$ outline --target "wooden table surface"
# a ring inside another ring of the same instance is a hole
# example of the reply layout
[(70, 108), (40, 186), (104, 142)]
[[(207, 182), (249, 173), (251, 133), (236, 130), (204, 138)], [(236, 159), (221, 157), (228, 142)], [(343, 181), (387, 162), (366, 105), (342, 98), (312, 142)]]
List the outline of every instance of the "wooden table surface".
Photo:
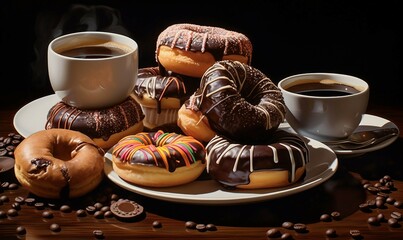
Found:
[[(403, 207), (394, 206), (393, 200), (403, 202), (403, 136), (401, 132), (399, 138), (392, 144), (382, 149), (354, 157), (338, 157), (339, 165), (335, 174), (325, 182), (308, 190), (285, 197), (255, 203), (228, 205), (208, 205), (176, 203), (149, 198), (120, 188), (107, 178), (94, 191), (83, 197), (67, 201), (54, 201), (36, 198), (36, 202), (45, 202), (45, 209), (39, 209), (26, 203), (22, 204), (16, 216), (0, 216), (0, 239), (95, 239), (94, 230), (102, 231), (103, 239), (268, 239), (267, 232), (276, 228), (284, 236), (288, 233), (292, 239), (353, 239), (350, 234), (350, 230), (360, 230), (361, 239), (403, 239), (403, 219), (399, 220), (397, 225), (391, 226), (387, 221), (393, 212), (403, 213)], [(144, 207), (145, 215), (135, 221), (126, 222), (113, 217), (98, 218), (94, 215), (89, 214), (83, 217), (77, 217), (77, 210), (99, 203), (107, 206), (111, 203), (112, 195), (133, 200)], [(0, 204), (0, 211), (8, 212), (14, 206), (18, 196), (26, 199), (33, 196), (17, 182), (12, 170), (0, 174), (0, 195), (3, 200)], [(361, 210), (360, 205), (375, 200), (377, 195), (364, 188), (364, 183), (379, 184), (386, 175), (390, 177), (394, 187), (390, 191), (385, 193), (391, 200), (381, 206), (371, 206), (368, 211)], [(367, 112), (390, 120), (403, 130), (403, 108), (397, 107), (369, 106)], [(13, 116), (22, 105), (0, 109), (0, 137), (16, 131), (13, 126)], [(286, 221), (305, 224), (306, 232), (298, 232), (293, 229), (286, 229), (281, 225)], [(188, 229), (185, 225), (188, 221), (216, 227), (202, 230)], [(341, 217), (323, 221), (320, 218), (322, 214), (330, 214), (334, 212), (339, 213)], [(377, 216), (382, 213), (385, 219), (376, 225), (368, 223), (368, 219)], [(64, 212), (58, 207), (63, 204), (71, 206), (72, 212)], [(49, 228), (54, 223), (60, 225), (60, 231), (54, 232)], [(17, 227), (25, 227), (26, 235), (18, 235)], [(333, 229), (336, 233), (335, 237), (326, 236), (327, 229)], [(46, 211), (53, 213), (53, 218), (45, 218), (41, 215)], [(17, 183), (17, 189), (7, 187), (7, 183)], [(160, 223), (159, 228), (152, 225), (156, 222)], [(269, 239), (281, 239), (280, 236)]]

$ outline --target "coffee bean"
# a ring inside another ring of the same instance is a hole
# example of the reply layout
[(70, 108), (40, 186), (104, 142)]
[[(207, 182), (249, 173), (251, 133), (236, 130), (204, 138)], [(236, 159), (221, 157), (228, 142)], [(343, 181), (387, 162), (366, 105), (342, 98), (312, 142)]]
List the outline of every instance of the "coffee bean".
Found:
[(339, 220), (341, 215), (340, 213), (341, 212), (335, 211), (331, 213), (331, 217), (335, 220)]
[(21, 210), (21, 208), (20, 203), (16, 202), (12, 203), (11, 207), (16, 210)]
[(76, 212), (76, 216), (81, 217), (85, 217), (87, 214), (85, 210), (83, 209), (78, 209)]
[(402, 219), (402, 213), (395, 211), (393, 212), (392, 212), (390, 216), (395, 219), (399, 221), (400, 220)]
[(331, 221), (332, 218), (331, 217), (329, 214), (322, 214), (320, 217), (320, 221), (327, 222)]
[(280, 239), (285, 240), (291, 240), (292, 239), (292, 235), (291, 234), (287, 232), (288, 233), (283, 233), (280, 238)]
[(104, 234), (102, 230), (94, 230), (93, 232), (93, 236), (97, 239), (103, 239), (104, 238)]
[(366, 188), (368, 191), (375, 194), (379, 192), (380, 191), (379, 188), (378, 188), (374, 186), (370, 186)]
[(370, 212), (370, 208), (367, 203), (363, 203), (359, 205), (359, 209), (362, 211), (366, 212)]
[(92, 205), (86, 207), (86, 209), (87, 213), (92, 214), (94, 214), (96, 210), (96, 207), (94, 206), (90, 206)]
[(99, 219), (103, 219), (104, 217), (104, 212), (103, 212), (99, 210), (97, 211), (95, 211), (93, 215), (94, 215), (95, 218)]
[(186, 221), (185, 223), (185, 227), (188, 229), (195, 229), (197, 224), (195, 222), (191, 221)]
[(7, 211), (7, 215), (13, 217), (18, 216), (18, 211), (16, 209), (12, 208)]
[(361, 237), (361, 232), (359, 230), (353, 229), (349, 231), (351, 237), (355, 239), (360, 239)]
[(14, 201), (20, 203), (20, 204), (24, 204), (25, 202), (25, 198), (21, 196), (16, 196), (18, 197), (15, 197)]
[(68, 213), (72, 211), (71, 207), (68, 205), (63, 205), (60, 207), (60, 211), (66, 213)]
[(106, 218), (110, 218), (114, 216), (112, 212), (109, 210), (105, 212), (104, 213), (104, 217)]
[(336, 231), (335, 229), (329, 228), (331, 229), (327, 229), (325, 233), (327, 235), (325, 236), (332, 237), (336, 237), (337, 236)]
[(376, 201), (373, 199), (369, 200), (368, 199), (367, 203), (370, 208), (376, 208)]
[(377, 200), (376, 201), (376, 207), (379, 208), (384, 208), (385, 201), (383, 199), (379, 199)]
[(196, 224), (196, 230), (198, 230), (200, 232), (205, 232), (207, 229), (205, 225), (206, 224)]
[(61, 230), (61, 228), (59, 224), (55, 223), (54, 223), (50, 225), (49, 229), (53, 232), (60, 232)]
[(34, 198), (28, 197), (30, 198), (27, 198), (23, 201), (29, 206), (33, 206), (36, 201), (36, 199)]
[(105, 212), (109, 211), (110, 210), (110, 206), (103, 206), (100, 210), (100, 211)]
[(395, 201), (393, 205), (395, 206), (393, 207), (399, 208), (403, 208), (403, 201), (396, 200), (398, 201)]
[(45, 203), (41, 202), (36, 202), (34, 205), (36, 209), (41, 210), (43, 210), (45, 207)]
[(379, 225), (379, 221), (377, 217), (369, 217), (367, 220), (367, 222), (371, 225)]
[(3, 189), (8, 189), (10, 183), (8, 182), (3, 182), (2, 181), (1, 186)]
[(390, 204), (394, 204), (395, 200), (396, 201), (393, 197), (389, 197), (385, 200), (386, 202), (386, 203)]
[(99, 202), (98, 202), (94, 204), (94, 207), (97, 209), (95, 210), (100, 210), (103, 206), (103, 204)]
[(279, 229), (277, 228), (273, 228), (269, 229), (266, 233), (266, 236), (270, 238), (276, 238), (281, 236), (281, 233)]
[(14, 183), (10, 183), (8, 187), (9, 190), (14, 190), (18, 189), (18, 184)]
[(387, 222), (389, 226), (394, 227), (399, 227), (400, 225), (398, 222), (398, 220), (394, 218), (389, 218)]
[(9, 199), (7, 195), (4, 195), (0, 196), (0, 201), (4, 203), (7, 202), (9, 202)]
[(217, 229), (217, 228), (214, 224), (210, 223), (206, 225), (207, 230), (212, 231), (216, 231)]
[(302, 233), (307, 231), (307, 228), (305, 224), (301, 223), (295, 223), (293, 227), (293, 229), (297, 232)]
[(26, 234), (26, 230), (25, 227), (21, 226), (18, 226), (16, 229), (17, 234), (20, 235), (25, 235)]
[(0, 219), (5, 218), (7, 217), (7, 213), (5, 211), (1, 210), (0, 211)]
[(291, 222), (287, 221), (282, 223), (282, 227), (288, 229), (293, 229), (294, 224)]
[(154, 221), (152, 224), (152, 227), (155, 228), (161, 228), (162, 227), (162, 223), (158, 221)]
[(377, 215), (378, 222), (379, 221), (380, 222), (384, 222), (386, 220), (384, 214), (380, 213)]
[(46, 211), (42, 212), (42, 217), (48, 219), (54, 218), (53, 217), (53, 213), (49, 211)]

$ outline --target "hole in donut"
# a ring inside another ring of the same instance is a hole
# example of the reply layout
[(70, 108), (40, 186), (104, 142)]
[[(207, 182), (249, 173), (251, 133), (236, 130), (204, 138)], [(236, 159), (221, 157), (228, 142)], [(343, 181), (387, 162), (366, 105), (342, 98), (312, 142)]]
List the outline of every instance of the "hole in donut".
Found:
[(65, 161), (71, 160), (73, 157), (73, 151), (76, 149), (71, 146), (67, 146), (64, 144), (55, 144), (52, 154), (55, 158)]

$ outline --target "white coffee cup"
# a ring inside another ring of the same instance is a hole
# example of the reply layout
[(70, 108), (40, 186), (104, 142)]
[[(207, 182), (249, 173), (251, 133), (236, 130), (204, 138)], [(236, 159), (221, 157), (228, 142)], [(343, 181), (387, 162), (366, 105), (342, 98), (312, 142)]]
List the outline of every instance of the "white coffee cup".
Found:
[(85, 32), (78, 32), (60, 36), (51, 41), (48, 47), (48, 69), (51, 86), (58, 97), (67, 104), (82, 109), (96, 109), (105, 108), (119, 103), (123, 101), (130, 95), (133, 90), (138, 71), (138, 44), (132, 39), (123, 35), (107, 32), (87, 31)]
[(304, 73), (287, 77), (278, 82), (278, 86), (282, 92), (286, 106), (286, 119), (288, 123), (298, 134), (321, 141), (340, 139), (348, 137), (359, 125), (363, 115), (366, 111), (369, 98), (369, 85), (363, 80), (357, 77), (343, 74), (333, 73)]

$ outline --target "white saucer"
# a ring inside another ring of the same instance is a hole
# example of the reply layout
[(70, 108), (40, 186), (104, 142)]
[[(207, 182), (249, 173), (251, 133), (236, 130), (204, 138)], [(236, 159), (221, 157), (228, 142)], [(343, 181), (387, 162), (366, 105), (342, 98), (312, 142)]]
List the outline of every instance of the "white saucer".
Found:
[(332, 176), (336, 172), (338, 165), (338, 160), (336, 154), (327, 146), (313, 139), (306, 139), (310, 152), (310, 159), (306, 166), (306, 174), (302, 180), (292, 185), (280, 188), (272, 188), (252, 190), (226, 190), (220, 184), (213, 180), (197, 180), (185, 185), (175, 187), (159, 188), (154, 188), (142, 187), (131, 184), (121, 179), (113, 169), (110, 150), (105, 155), (105, 162), (104, 172), (110, 180), (119, 186), (127, 190), (146, 196), (157, 199), (180, 203), (184, 203), (210, 205), (234, 204), (249, 203), (273, 199), (283, 197), (304, 191), (320, 184), (324, 182)]
[[(364, 114), (359, 126), (356, 131), (372, 130), (384, 128), (395, 128), (399, 130), (397, 126), (392, 122), (388, 120), (381, 117), (376, 116), (369, 114)], [(393, 143), (399, 136), (399, 133), (397, 135), (387, 140), (376, 145), (371, 146), (367, 148), (359, 149), (356, 150), (342, 149), (335, 147), (331, 147), (336, 154), (340, 156), (351, 156), (358, 155), (370, 152), (381, 149)], [(280, 126), (282, 129), (294, 132), (288, 123), (282, 123)]]

